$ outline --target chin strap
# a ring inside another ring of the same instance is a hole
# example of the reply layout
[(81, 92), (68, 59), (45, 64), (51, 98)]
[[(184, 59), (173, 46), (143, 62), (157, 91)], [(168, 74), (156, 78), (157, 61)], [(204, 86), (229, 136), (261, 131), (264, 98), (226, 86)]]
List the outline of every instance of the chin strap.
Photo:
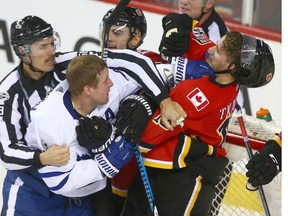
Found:
[(215, 70), (215, 74), (225, 74), (229, 73), (232, 74), (231, 71), (232, 70), (227, 69), (226, 70), (218, 71), (216, 72)]
[(32, 72), (45, 73), (45, 72), (40, 70), (34, 69), (36, 68), (32, 65), (32, 61), (31, 56), (29, 56), (30, 62), (28, 65), (29, 65), (30, 70), (34, 71)]

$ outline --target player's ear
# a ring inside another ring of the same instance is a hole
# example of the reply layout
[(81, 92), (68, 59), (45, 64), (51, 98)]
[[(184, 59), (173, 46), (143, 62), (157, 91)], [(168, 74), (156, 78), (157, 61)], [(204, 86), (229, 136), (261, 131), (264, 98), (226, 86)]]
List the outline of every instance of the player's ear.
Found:
[(128, 48), (132, 49), (136, 49), (139, 45), (139, 42), (140, 44), (142, 37), (141, 39), (141, 35), (140, 31), (137, 30), (136, 32), (137, 32), (130, 41), (129, 45), (130, 47)]
[(206, 13), (212, 10), (215, 4), (215, 0), (209, 0), (207, 4), (205, 6), (203, 10), (204, 13)]
[(237, 70), (237, 66), (235, 64), (231, 63), (228, 67), (228, 71), (229, 70), (233, 72), (235, 72)]
[(17, 48), (20, 56), (23, 57), (25, 56), (25, 50), (23, 46), (20, 46)]

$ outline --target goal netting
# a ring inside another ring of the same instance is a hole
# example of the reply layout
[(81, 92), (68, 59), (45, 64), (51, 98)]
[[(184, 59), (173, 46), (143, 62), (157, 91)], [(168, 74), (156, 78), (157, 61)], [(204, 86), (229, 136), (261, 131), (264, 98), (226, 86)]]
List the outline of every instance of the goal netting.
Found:
[[(238, 122), (237, 115), (233, 115), (228, 126), (228, 132), (225, 146), (227, 150), (227, 156), (229, 159), (229, 163), (226, 168), (223, 177), (217, 185), (215, 194), (209, 216), (261, 216), (265, 216), (265, 213), (258, 191), (252, 192), (247, 190), (246, 187), (247, 178), (245, 174), (247, 170), (245, 167), (248, 161), (248, 156)], [(281, 132), (281, 127), (254, 117), (246, 115), (242, 115), (252, 149), (253, 153), (263, 148), (264, 143), (269, 139), (273, 138), (275, 134)], [(281, 172), (272, 182), (267, 185), (264, 185), (263, 188), (271, 216), (281, 216)]]

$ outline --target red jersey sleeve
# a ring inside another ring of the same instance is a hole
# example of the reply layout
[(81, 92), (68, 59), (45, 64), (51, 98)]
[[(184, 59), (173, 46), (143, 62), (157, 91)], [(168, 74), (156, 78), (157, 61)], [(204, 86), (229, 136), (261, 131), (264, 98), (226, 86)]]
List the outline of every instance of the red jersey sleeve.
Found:
[(160, 63), (167, 63), (167, 61), (162, 60), (159, 53), (153, 52), (154, 51), (142, 50), (138, 50), (137, 52), (141, 53), (141, 54), (150, 58), (153, 62), (157, 64)]
[(208, 38), (203, 29), (199, 24), (195, 24), (197, 25), (195, 26), (190, 34), (190, 45), (188, 51), (183, 56), (187, 58), (189, 59), (187, 60), (205, 60), (205, 54), (209, 48), (215, 46), (216, 44)]

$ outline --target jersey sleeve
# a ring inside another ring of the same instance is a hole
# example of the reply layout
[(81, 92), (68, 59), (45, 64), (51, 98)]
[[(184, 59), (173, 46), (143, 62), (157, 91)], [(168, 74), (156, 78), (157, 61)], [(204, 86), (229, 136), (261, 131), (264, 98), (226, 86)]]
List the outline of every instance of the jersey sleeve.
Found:
[(203, 29), (199, 24), (195, 24), (197, 25), (195, 26), (190, 34), (190, 45), (188, 51), (183, 56), (187, 58), (189, 60), (205, 60), (205, 54), (210, 47), (214, 47), (216, 44), (208, 38)]
[(0, 103), (1, 112), (0, 119), (0, 128), (1, 132), (0, 139), (1, 146), (0, 150), (2, 163), (5, 169), (12, 170), (26, 170), (38, 168), (42, 167), (39, 156), (42, 151), (35, 151), (29, 148), (27, 145), (23, 135), (25, 132), (22, 127), (21, 122), (23, 122), (23, 116), (21, 112), (24, 112), (24, 110), (19, 111), (18, 107), (17, 96), (13, 97), (9, 97), (6, 101), (1, 100)]
[[(54, 193), (69, 197), (81, 197), (89, 195), (102, 189), (106, 186), (106, 177), (102, 173), (94, 159), (85, 148), (81, 147), (76, 140), (74, 142), (69, 144), (70, 152), (70, 158), (67, 164), (59, 167), (55, 166), (45, 166), (38, 170), (40, 176), (48, 187), (50, 191)], [(38, 149), (44, 151), (50, 146), (55, 144), (56, 142), (53, 135), (46, 131), (49, 131), (45, 123), (38, 124), (37, 118), (34, 118), (32, 114), (31, 118), (31, 122), (29, 124), (26, 135), (26, 139), (30, 147), (34, 149)]]
[(124, 72), (135, 80), (142, 87), (145, 92), (153, 98), (153, 100), (159, 104), (163, 99), (168, 98), (168, 90), (162, 77), (156, 67), (154, 63), (150, 58), (143, 55), (134, 51), (128, 50), (114, 50), (108, 52), (108, 56), (107, 63), (108, 67), (112, 69), (116, 69), (120, 70)]
[(59, 167), (51, 166), (46, 166), (40, 169), (39, 170), (40, 175), (50, 190), (54, 193), (69, 197), (81, 197), (89, 195), (103, 189), (106, 185), (106, 177), (102, 173), (93, 158), (89, 159), (78, 160), (78, 156), (74, 150), (74, 147), (70, 147), (70, 159), (67, 165)]
[[(184, 129), (179, 126), (175, 127), (173, 131), (167, 129), (161, 121), (160, 109), (158, 108), (151, 119), (148, 123), (146, 128), (141, 138), (141, 141), (139, 145), (139, 148), (142, 153), (147, 153), (154, 148), (160, 144), (168, 142), (168, 140), (175, 138), (178, 134), (184, 130)], [(153, 131), (152, 133), (150, 132)]]

